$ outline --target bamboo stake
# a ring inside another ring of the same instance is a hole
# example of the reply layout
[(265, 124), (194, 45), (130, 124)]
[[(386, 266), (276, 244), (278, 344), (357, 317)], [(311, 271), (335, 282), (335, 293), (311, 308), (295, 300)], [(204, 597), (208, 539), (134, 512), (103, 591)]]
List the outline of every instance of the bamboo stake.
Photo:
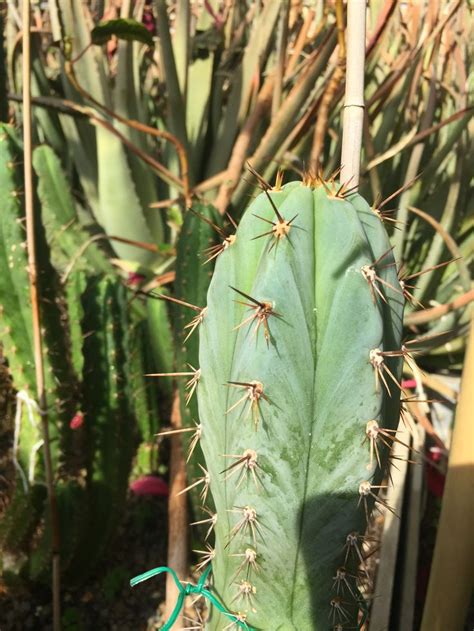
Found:
[(364, 114), (364, 74), (365, 50), (366, 4), (366, 0), (347, 0), (347, 19), (346, 40), (347, 58), (346, 83), (344, 104), (342, 149), (341, 162), (341, 182), (350, 183), (351, 188), (359, 185), (360, 159)]
[(22, 7), (22, 22), (23, 26), (22, 39), (23, 52), (22, 61), (23, 95), (24, 187), (27, 241), (28, 257), (28, 269), (32, 310), (32, 317), (36, 386), (41, 417), (42, 431), (44, 443), (44, 455), (47, 491), (52, 527), (52, 586), (53, 630), (60, 631), (60, 555), (59, 550), (60, 538), (56, 496), (54, 484), (49, 434), (48, 417), (46, 413), (47, 405), (41, 331), (41, 316), (39, 306), (39, 298), (35, 241), (35, 224), (33, 194), (32, 155), (32, 118), (31, 95), (31, 59), (30, 36), (30, 0), (23, 0)]
[(474, 407), (474, 390), (471, 386), (474, 382), (474, 317), (471, 321), (471, 328), (462, 379), (460, 399), (457, 408), (445, 488), (428, 589), (423, 616), (421, 631), (459, 631), (463, 629), (474, 583), (474, 504), (472, 492), (474, 485), (474, 426), (472, 422)]
[[(392, 482), (384, 499), (394, 512), (384, 509), (384, 519), (378, 570), (376, 575), (375, 592), (372, 598), (372, 606), (370, 620), (369, 631), (377, 631), (388, 629), (395, 581), (395, 575), (401, 525), (400, 517), (403, 506), (403, 500), (408, 468), (408, 460), (410, 456), (409, 446), (399, 442), (394, 442), (392, 453), (393, 459), (390, 468), (390, 478)], [(403, 432), (404, 428), (403, 421), (400, 419), (397, 432)]]

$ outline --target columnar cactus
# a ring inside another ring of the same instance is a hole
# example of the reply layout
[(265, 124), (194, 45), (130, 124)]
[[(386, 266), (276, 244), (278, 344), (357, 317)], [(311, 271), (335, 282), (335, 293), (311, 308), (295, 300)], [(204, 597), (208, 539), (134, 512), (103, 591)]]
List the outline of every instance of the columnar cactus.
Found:
[[(39, 147), (34, 150), (33, 160), (38, 182), (38, 207), (42, 221), (37, 223), (38, 280), (43, 328), (44, 359), (52, 458), (61, 536), (61, 562), (64, 581), (69, 584), (84, 581), (98, 562), (115, 530), (126, 495), (129, 475), (139, 434), (147, 438), (153, 436), (158, 428), (157, 412), (150, 396), (150, 386), (143, 374), (147, 372), (142, 313), (130, 307), (127, 291), (95, 238), (80, 224), (75, 205), (59, 161), (49, 147)], [(36, 581), (48, 580), (51, 552), (51, 521), (46, 498), (39, 410), (35, 402), (35, 382), (30, 299), (28, 281), (22, 188), (21, 147), (12, 126), (0, 125), (0, 191), (4, 204), (0, 219), (0, 323), (2, 352), (7, 361), (16, 395), (16, 405), (10, 421), (10, 458), (16, 473), (16, 482), (3, 502), (0, 523), (0, 546), (8, 555), (10, 566), (4, 563), (3, 576), (7, 569)]]
[[(250, 627), (267, 630), (356, 629), (363, 605), (359, 589), (360, 571), (364, 569), (364, 529), (371, 510), (384, 502), (378, 496), (389, 447), (398, 421), (403, 299), (388, 238), (380, 217), (360, 196), (321, 179), (308, 177), (302, 182), (294, 182), (262, 192), (245, 212), (232, 243), (220, 253), (208, 293), (207, 310), (200, 327), (200, 375), (197, 391), (206, 469), (201, 479), (202, 497), (205, 504), (208, 488), (215, 507), (215, 543), (203, 556), (201, 567), (212, 561), (215, 590), (225, 606)], [(214, 610), (207, 625), (212, 631), (225, 627), (230, 621)]]

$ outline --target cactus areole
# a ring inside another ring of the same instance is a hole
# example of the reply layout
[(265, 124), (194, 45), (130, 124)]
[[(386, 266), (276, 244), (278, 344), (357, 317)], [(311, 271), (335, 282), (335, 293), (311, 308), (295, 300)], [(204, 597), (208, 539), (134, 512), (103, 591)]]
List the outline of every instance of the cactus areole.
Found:
[[(246, 210), (231, 244), (220, 253), (208, 293), (207, 310), (200, 326), (200, 377), (197, 389), (202, 447), (206, 462), (207, 511), (215, 509), (212, 552), (207, 557), (213, 568), (213, 589), (225, 607), (252, 628), (271, 630), (356, 629), (364, 608), (360, 585), (368, 543), (364, 536), (368, 515), (384, 501), (378, 497), (387, 459), (387, 446), (399, 417), (399, 385), (403, 299), (388, 237), (379, 217), (360, 196), (319, 178), (309, 178), (262, 192)], [(228, 628), (229, 620), (215, 609), (210, 612), (208, 630)]]

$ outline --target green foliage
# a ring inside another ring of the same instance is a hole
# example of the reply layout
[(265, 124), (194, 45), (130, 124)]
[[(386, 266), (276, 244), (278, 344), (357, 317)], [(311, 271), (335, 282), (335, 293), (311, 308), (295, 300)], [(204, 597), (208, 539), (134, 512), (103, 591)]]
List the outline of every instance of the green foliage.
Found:
[(91, 34), (92, 43), (96, 45), (102, 45), (108, 42), (114, 36), (120, 39), (131, 41), (137, 41), (145, 44), (148, 46), (153, 46), (153, 37), (144, 25), (133, 19), (119, 18), (102, 22), (92, 29)]
[(124, 585), (127, 584), (129, 577), (129, 571), (125, 568), (121, 566), (117, 566), (107, 572), (102, 582), (102, 589), (106, 598), (109, 602), (113, 602), (122, 590)]
[[(245, 613), (247, 622), (258, 629), (328, 629), (328, 619), (355, 627), (360, 603), (356, 576), (360, 562), (355, 548), (345, 548), (347, 536), (356, 531), (362, 537), (379, 485), (386, 459), (378, 435), (378, 458), (371, 457), (366, 434), (367, 423), (374, 419), (382, 429), (393, 430), (398, 423), (399, 393), (387, 370), (398, 380), (401, 370), (400, 358), (383, 356), (378, 372), (371, 360), (371, 350), (400, 351), (402, 331), (403, 299), (384, 225), (364, 200), (356, 195), (338, 197), (331, 183), (324, 186), (294, 182), (268, 194), (261, 194), (246, 211), (238, 227), (236, 242), (220, 255), (208, 293), (207, 312), (200, 329), (200, 377), (198, 393), (203, 449), (217, 516), (212, 560), (215, 590), (229, 610)], [(224, 619), (214, 611), (208, 629), (221, 629)], [(348, 585), (334, 581), (340, 567), (346, 567)], [(374, 269), (379, 279), (372, 285), (364, 273)], [(346, 614), (336, 609), (339, 601)]]
[(70, 273), (71, 268), (84, 270), (90, 273), (112, 273), (112, 265), (100, 248), (98, 244), (105, 241), (100, 234), (92, 235), (87, 233), (87, 228), (81, 225), (73, 198), (70, 193), (68, 183), (58, 158), (48, 146), (41, 146), (35, 149), (33, 156), (33, 166), (38, 179), (38, 196), (41, 203), (42, 215), (42, 223), (51, 252), (52, 263), (59, 274)]
[(84, 631), (85, 628), (81, 618), (81, 613), (78, 607), (67, 607), (64, 611), (61, 618), (62, 629), (65, 631)]
[[(72, 48), (74, 79), (65, 63), (48, 70), (51, 58), (35, 39), (32, 87), (40, 96), (65, 97), (83, 105), (94, 103), (103, 123), (91, 126), (84, 110), (59, 115), (54, 109), (34, 108), (38, 136), (60, 151), (96, 220), (107, 234), (159, 246), (156, 254), (116, 240), (110, 245), (121, 258), (159, 273), (170, 262), (163, 249), (163, 240), (176, 244), (180, 222), (170, 217), (184, 210), (175, 200), (185, 191), (184, 171), (202, 202), (214, 204), (221, 215), (229, 207), (237, 217), (256, 188), (244, 174), (247, 159), (269, 181), (281, 165), (298, 172), (305, 166), (330, 174), (338, 165), (341, 143), (343, 85), (337, 79), (333, 53), (336, 46), (335, 12), (321, 1), (299, 13), (285, 3), (232, 3), (232, 9), (221, 14), (217, 1), (196, 9), (191, 17), (188, 3), (179, 3), (179, 10), (169, 12), (166, 1), (155, 2), (147, 15), (158, 23), (154, 64), (135, 42), (121, 40), (112, 56), (89, 44), (96, 25), (89, 4), (58, 0), (61, 28), (53, 35)], [(432, 11), (395, 2), (386, 16), (383, 2), (373, 2), (368, 8), (368, 49), (365, 78), (367, 125), (363, 149), (360, 191), (366, 199), (390, 196), (403, 185), (409, 188), (393, 200), (399, 225), (387, 224), (398, 263), (413, 273), (428, 269), (417, 281), (416, 297), (424, 305), (451, 302), (472, 288), (472, 226), (466, 220), (472, 212), (469, 189), (472, 149), (469, 144), (473, 112), (470, 100), (473, 77), (468, 61), (468, 7), (460, 2), (447, 19), (440, 6)], [(444, 357), (446, 364), (459, 368), (470, 311), (467, 305), (439, 323), (426, 322), (421, 330), (437, 336), (420, 348), (420, 362), (428, 370)], [(19, 92), (19, 62), (13, 26), (8, 33), (10, 84)], [(441, 235), (443, 230), (454, 238), (465, 258), (453, 267), (428, 270), (435, 264), (459, 256)], [(144, 9), (140, 3), (106, 24), (108, 29), (131, 20), (141, 23)], [(440, 224), (435, 229), (410, 210), (410, 206), (424, 210)], [(162, 212), (148, 206), (158, 198), (168, 209), (168, 226), (163, 226)], [(186, 165), (179, 161), (170, 134), (183, 145)], [(159, 155), (160, 168), (154, 163), (155, 176), (145, 162)], [(133, 121), (151, 126), (140, 133)], [(404, 36), (404, 24), (412, 24), (410, 35)], [(407, 186), (422, 171), (424, 179)], [(419, 310), (416, 301), (406, 311)], [(315, 124), (323, 134), (318, 142)], [(159, 135), (162, 130), (168, 133), (165, 142)], [(287, 19), (286, 34), (280, 30)], [(452, 40), (454, 50), (444, 44)]]
[[(143, 310), (130, 308), (126, 287), (115, 274), (105, 253), (80, 222), (70, 190), (57, 158), (48, 147), (40, 147), (33, 153), (42, 223), (37, 221), (38, 282), (42, 323), (48, 406), (48, 416), (61, 542), (61, 564), (66, 583), (79, 583), (86, 579), (100, 559), (113, 537), (124, 504), (132, 462), (141, 435), (149, 441), (157, 429), (156, 402), (144, 377), (145, 347)], [(0, 279), (2, 344), (16, 392), (16, 414), (13, 424), (13, 458), (17, 479), (0, 527), (0, 543), (18, 563), (9, 569), (33, 581), (47, 581), (51, 558), (52, 523), (46, 496), (40, 412), (34, 400), (36, 389), (32, 337), (31, 305), (24, 234), (21, 170), (18, 163), (21, 148), (12, 127), (3, 125), (0, 130), (0, 192), (5, 205), (0, 221), (0, 257), (4, 271)], [(69, 426), (75, 415), (81, 420), (78, 427)]]

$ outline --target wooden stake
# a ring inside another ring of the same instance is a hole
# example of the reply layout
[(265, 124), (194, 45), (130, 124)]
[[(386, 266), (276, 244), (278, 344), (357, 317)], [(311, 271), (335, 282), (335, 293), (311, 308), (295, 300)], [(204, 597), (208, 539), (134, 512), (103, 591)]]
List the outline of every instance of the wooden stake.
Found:
[[(185, 494), (181, 494), (186, 487), (186, 472), (185, 461), (182, 446), (182, 438), (180, 434), (172, 435), (171, 442), (170, 467), (170, 485), (168, 507), (168, 542), (167, 565), (175, 571), (179, 579), (183, 581), (187, 579), (188, 567), (187, 532), (188, 517), (187, 512), (187, 499)], [(179, 593), (173, 578), (168, 573), (166, 585), (166, 598), (165, 619), (169, 618), (175, 606)], [(174, 430), (181, 428), (181, 421), (180, 400), (178, 388), (175, 388), (171, 414), (171, 424)], [(181, 613), (176, 622), (175, 629), (180, 629), (185, 625)]]
[(462, 630), (472, 594), (472, 587), (474, 583), (474, 503), (473, 499), (474, 477), (474, 425), (472, 421), (474, 409), (474, 324), (474, 317), (471, 321), (470, 337), (466, 354), (459, 401), (457, 408), (445, 488), (428, 589), (421, 627), (421, 631), (443, 631), (447, 629), (454, 631)]
[(33, 193), (32, 156), (32, 121), (31, 98), (31, 59), (30, 36), (30, 0), (23, 0), (22, 7), (22, 40), (23, 122), (24, 164), (24, 191), (28, 258), (28, 268), (32, 313), (33, 340), (36, 384), (38, 401), (41, 412), (41, 421), (44, 446), (44, 456), (47, 492), (52, 529), (52, 539), (51, 543), (52, 557), (52, 591), (53, 631), (60, 631), (61, 622), (60, 605), (60, 537), (56, 495), (54, 486), (48, 420), (46, 412), (47, 406), (41, 330), (41, 313), (40, 315), (35, 240), (35, 222)]
[(357, 187), (359, 183), (360, 159), (364, 114), (364, 78), (366, 7), (366, 0), (347, 0), (347, 22), (346, 37), (347, 63), (343, 123), (343, 133), (341, 163), (341, 182), (346, 183), (350, 181), (351, 187)]

